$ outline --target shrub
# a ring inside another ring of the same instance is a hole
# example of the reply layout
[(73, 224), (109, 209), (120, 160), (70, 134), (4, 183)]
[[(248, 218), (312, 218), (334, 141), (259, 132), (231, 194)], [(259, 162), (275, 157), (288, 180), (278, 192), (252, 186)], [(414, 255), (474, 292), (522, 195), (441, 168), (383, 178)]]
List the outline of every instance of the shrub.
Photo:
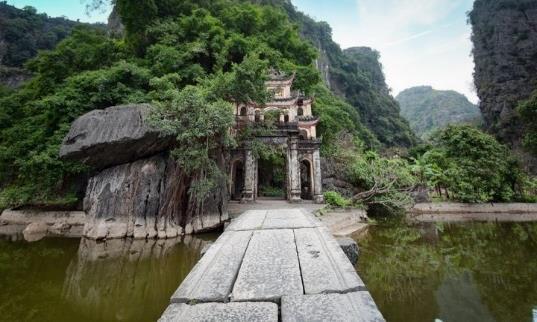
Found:
[(329, 191), (324, 193), (325, 202), (329, 205), (335, 207), (347, 207), (351, 205), (351, 201), (347, 199), (342, 196), (337, 192), (333, 191)]

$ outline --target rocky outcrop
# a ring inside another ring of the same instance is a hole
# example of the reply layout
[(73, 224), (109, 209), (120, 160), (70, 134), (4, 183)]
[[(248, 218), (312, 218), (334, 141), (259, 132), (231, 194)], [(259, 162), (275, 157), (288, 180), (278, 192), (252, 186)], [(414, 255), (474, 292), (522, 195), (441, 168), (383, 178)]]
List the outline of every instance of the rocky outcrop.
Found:
[[(6, 87), (10, 89), (14, 89), (18, 88), (25, 82), (31, 78), (31, 73), (23, 69), (14, 67), (8, 67), (0, 65), (0, 85)], [(0, 46), (1, 48), (1, 43)]]
[[(191, 195), (188, 189), (199, 180), (195, 175), (187, 175), (168, 153), (174, 141), (170, 138), (162, 138), (157, 131), (146, 124), (149, 111), (148, 105), (129, 105), (113, 107), (88, 113), (75, 120), (61, 148), (61, 156), (66, 159), (77, 160), (98, 170), (88, 181), (83, 204), (87, 217), (83, 235), (92, 239), (102, 239), (132, 237), (137, 239), (156, 238), (173, 238), (183, 234), (203, 232), (220, 227), (228, 218), (227, 206), (228, 194), (226, 179), (222, 179), (208, 196), (201, 200)], [(221, 170), (225, 168), (225, 154), (221, 151), (214, 156)]]
[(323, 191), (334, 191), (339, 193), (343, 196), (347, 198), (351, 197), (357, 192), (355, 187), (350, 183), (346, 181), (345, 174), (341, 169), (341, 166), (336, 162), (327, 158), (322, 158), (321, 164), (322, 180)]
[(349, 237), (342, 237), (336, 239), (339, 245), (351, 263), (355, 266), (358, 261), (359, 257), (359, 248), (355, 240)]
[(308, 39), (318, 50), (319, 54), (316, 64), (324, 82), (333, 92), (347, 101), (358, 111), (361, 121), (374, 133), (381, 143), (387, 146), (411, 146), (416, 143), (416, 138), (406, 120), (402, 118), (397, 101), (391, 96), (389, 88), (386, 83), (380, 60), (380, 54), (373, 49), (366, 47), (357, 47), (341, 50), (340, 46), (332, 40), (332, 29), (326, 22), (318, 22), (298, 11), (291, 5), (285, 6), (292, 21), (298, 23), (303, 38)]
[(169, 148), (172, 143), (172, 137), (162, 137), (160, 133), (148, 124), (149, 105), (137, 104), (111, 107), (103, 110), (95, 110), (81, 116), (74, 121), (69, 132), (65, 138), (60, 150), (60, 158), (79, 161), (96, 169), (100, 169), (129, 162), (159, 153)]
[(537, 1), (531, 0), (476, 0), (470, 18), (473, 30), (472, 40), (474, 45), (473, 53), (475, 64), (475, 83), (480, 101), (480, 108), (483, 114), (486, 128), (489, 132), (494, 134), (502, 141), (509, 144), (517, 150), (520, 146), (524, 130), (516, 112), (516, 108), (520, 101), (529, 98), (531, 93), (537, 89)]
[(174, 238), (184, 233), (188, 234), (210, 230), (222, 225), (224, 221), (228, 219), (226, 206), (227, 196), (225, 183), (219, 186), (210, 197), (199, 203), (189, 196), (188, 192), (192, 179), (185, 175), (177, 165), (172, 158), (162, 155), (152, 157), (105, 169), (89, 180), (84, 205), (88, 218), (84, 233), (86, 237), (94, 239), (132, 237), (137, 239), (154, 238)]

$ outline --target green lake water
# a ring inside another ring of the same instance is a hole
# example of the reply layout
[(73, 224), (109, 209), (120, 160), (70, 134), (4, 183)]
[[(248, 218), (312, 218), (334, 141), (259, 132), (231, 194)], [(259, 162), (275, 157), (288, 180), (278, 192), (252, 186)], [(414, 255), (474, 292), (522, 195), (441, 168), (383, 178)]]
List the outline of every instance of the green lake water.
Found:
[(174, 240), (152, 241), (114, 240), (101, 243), (84, 239), (48, 238), (36, 242), (14, 241), (0, 238), (0, 321), (53, 321), (57, 322), (114, 321), (156, 321), (168, 305), (170, 297), (199, 259), (201, 250), (209, 241), (216, 239), (217, 235), (205, 235)]
[[(371, 227), (366, 235), (358, 239), (361, 249), (360, 261), (356, 267), (388, 322), (433, 322), (437, 319), (446, 322), (464, 322), (495, 321), (530, 322), (537, 306), (537, 224), (478, 224), (448, 225), (434, 224), (412, 227), (387, 223)], [(49, 238), (30, 243), (13, 237), (0, 237), (0, 321), (97, 321), (156, 321), (168, 304), (170, 297), (198, 260), (202, 249), (208, 242), (216, 239), (217, 235), (203, 235), (174, 240), (158, 241), (115, 240), (99, 243), (83, 239)]]
[(370, 228), (368, 234), (357, 239), (361, 249), (358, 271), (387, 321), (394, 322), (432, 322), (436, 320), (446, 322), (478, 322), (482, 321), (511, 322), (537, 321), (537, 224), (507, 224), (485, 223), (459, 224), (430, 224), (412, 227), (391, 223), (385, 223)]

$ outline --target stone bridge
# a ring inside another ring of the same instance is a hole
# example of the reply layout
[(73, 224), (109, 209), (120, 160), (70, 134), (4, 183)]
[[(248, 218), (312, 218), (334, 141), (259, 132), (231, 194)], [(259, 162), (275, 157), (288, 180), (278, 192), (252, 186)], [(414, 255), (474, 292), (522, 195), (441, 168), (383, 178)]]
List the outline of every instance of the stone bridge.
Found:
[(208, 250), (179, 287), (171, 299), (171, 303), (161, 318), (161, 322), (182, 321), (242, 321), (246, 322), (267, 321), (385, 321), (353, 266), (325, 226), (304, 209), (272, 209), (268, 210), (249, 210), (233, 221), (227, 229)]

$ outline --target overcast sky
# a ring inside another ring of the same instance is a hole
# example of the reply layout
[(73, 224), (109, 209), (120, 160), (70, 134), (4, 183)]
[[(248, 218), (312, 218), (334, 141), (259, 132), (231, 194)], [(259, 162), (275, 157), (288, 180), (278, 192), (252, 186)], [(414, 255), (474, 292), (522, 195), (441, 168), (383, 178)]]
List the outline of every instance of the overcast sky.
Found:
[[(420, 85), (430, 85), (437, 89), (450, 89), (458, 91), (468, 96), (471, 101), (476, 102), (477, 98), (473, 86), (473, 61), (471, 55), (472, 44), (470, 40), (471, 28), (466, 22), (466, 13), (472, 8), (473, 0), (291, 0), (298, 9), (318, 20), (325, 20), (333, 27), (333, 39), (344, 48), (356, 46), (367, 46), (377, 49), (381, 54), (381, 59), (388, 84), (393, 90), (394, 95), (407, 88)], [(71, 19), (89, 22), (105, 22), (109, 11), (93, 12), (89, 17), (85, 11), (85, 0), (8, 0), (7, 3), (20, 7), (30, 5), (51, 16), (65, 16)]]

